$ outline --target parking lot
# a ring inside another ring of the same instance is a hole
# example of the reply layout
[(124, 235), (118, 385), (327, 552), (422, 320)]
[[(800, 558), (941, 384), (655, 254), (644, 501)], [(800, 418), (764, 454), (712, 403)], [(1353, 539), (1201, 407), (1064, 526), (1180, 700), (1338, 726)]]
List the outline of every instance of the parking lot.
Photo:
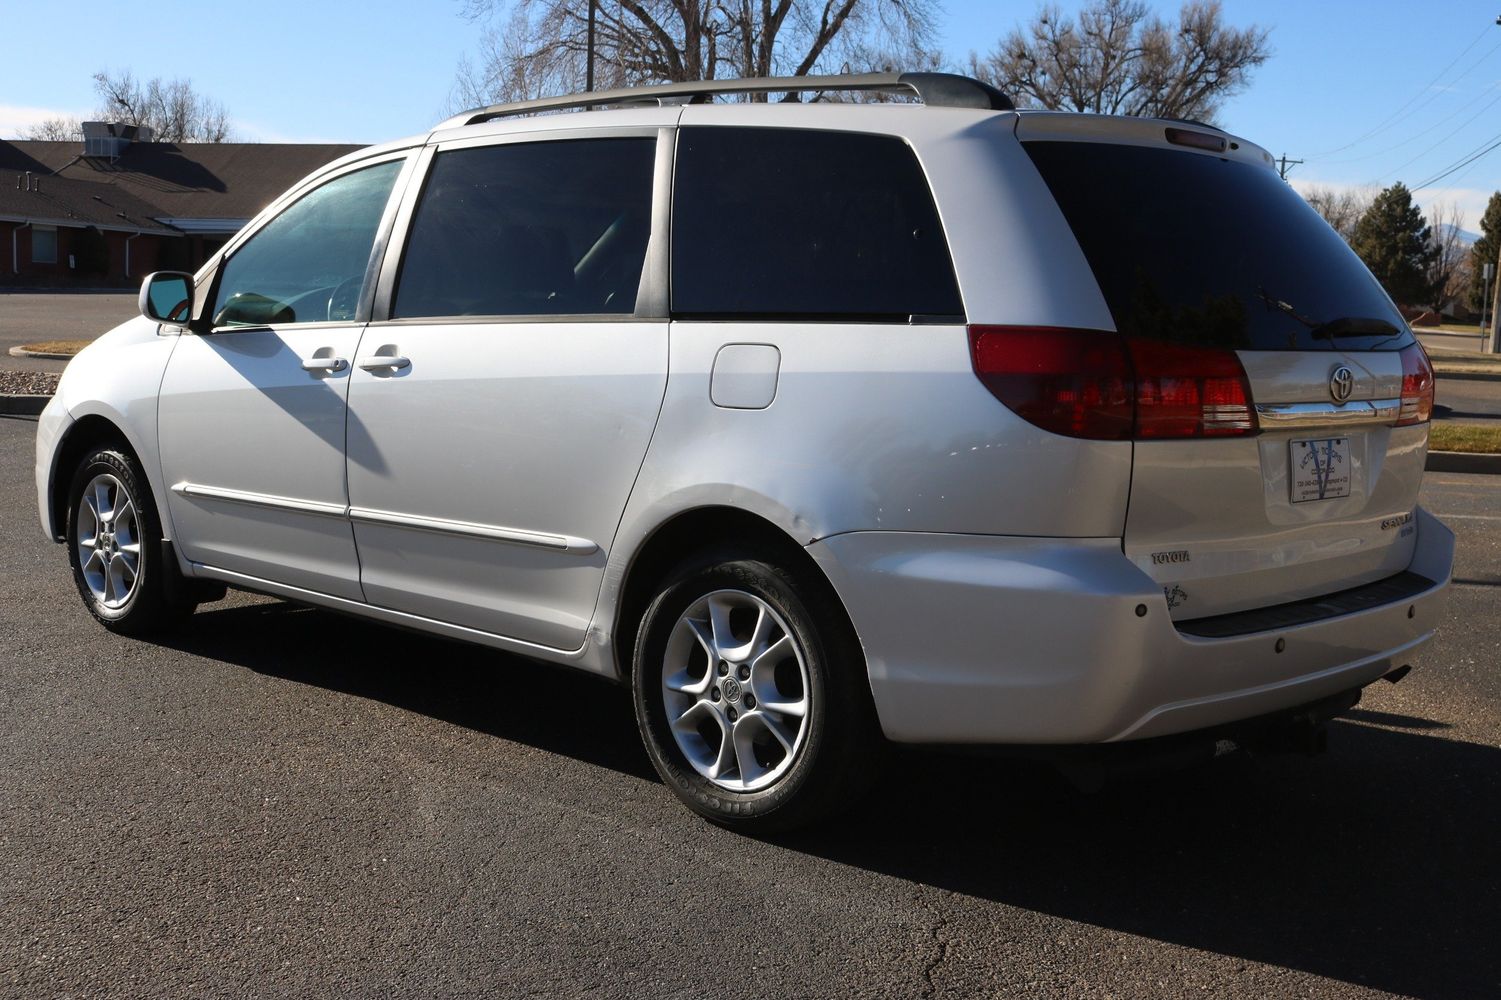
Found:
[(744, 839), (693, 819), (656, 780), (636, 739), (626, 694), (604, 683), (497, 654), (244, 594), (201, 610), (184, 632), (156, 644), (114, 638), (87, 619), (68, 577), (65, 553), (38, 532), (31, 483), (32, 419), (0, 418), (0, 509), (7, 513), (0, 596), (0, 993), (13, 997), (390, 995), (483, 996), (1343, 996), (1385, 992), (1430, 997), (1495, 996), (1501, 989), (1501, 857), (1495, 835), (1501, 816), (1501, 619), (1501, 480), (1431, 473), (1423, 497), (1461, 536), (1448, 625), (1401, 685), (1373, 687), (1357, 711), (1331, 727), (1331, 752), (1317, 759), (1228, 757), (1186, 772), (1135, 775), (1086, 796), (1038, 765), (901, 752), (863, 809), (835, 825), (775, 842)]

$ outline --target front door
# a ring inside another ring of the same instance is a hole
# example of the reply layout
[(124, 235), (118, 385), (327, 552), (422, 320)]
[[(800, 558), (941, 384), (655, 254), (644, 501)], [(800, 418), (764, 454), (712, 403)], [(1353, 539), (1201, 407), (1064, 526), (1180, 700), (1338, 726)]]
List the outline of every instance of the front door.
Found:
[(214, 317), (212, 333), (183, 335), (166, 368), (158, 409), (160, 450), (176, 544), (188, 559), (218, 569), (350, 599), (361, 598), (344, 475), (344, 443), (350, 375), (362, 328), (366, 274), (373, 274), (372, 251), (404, 158), (397, 157), (342, 173), (298, 198), (225, 258), (203, 315)]
[(657, 138), (650, 131), (636, 136), (439, 148), (414, 214), (388, 319), (370, 324), (357, 355), (350, 393), (348, 499), (369, 603), (557, 649), (577, 649), (584, 641), (617, 525), (646, 450), (666, 385), (667, 320), (638, 302), (651, 234)]

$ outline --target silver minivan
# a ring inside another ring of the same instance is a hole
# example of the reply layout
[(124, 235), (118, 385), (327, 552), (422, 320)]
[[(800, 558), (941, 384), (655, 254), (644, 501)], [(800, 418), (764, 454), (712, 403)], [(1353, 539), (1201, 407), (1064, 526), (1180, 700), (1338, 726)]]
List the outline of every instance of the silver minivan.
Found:
[[(234, 586), (577, 667), (632, 686), (641, 736), (663, 780), (692, 810), (739, 829), (783, 829), (825, 816), (879, 779), (882, 743), (1047, 747), (1216, 740), (1337, 715), (1377, 678), (1399, 678), (1438, 624), (1453, 557), (1453, 535), (1417, 505), (1434, 391), (1432, 368), (1396, 308), (1344, 242), (1279, 178), (1262, 148), (1199, 123), (1018, 111), (995, 89), (956, 76), (909, 74), (670, 85), (485, 108), (325, 166), (271, 205), (194, 275), (156, 273), (141, 289), (141, 313), (79, 354), (38, 424), (36, 479), (44, 531), (66, 545), (84, 606), (110, 631), (132, 636), (162, 629)], [(919, 102), (714, 103), (714, 96), (842, 90), (903, 92)]]

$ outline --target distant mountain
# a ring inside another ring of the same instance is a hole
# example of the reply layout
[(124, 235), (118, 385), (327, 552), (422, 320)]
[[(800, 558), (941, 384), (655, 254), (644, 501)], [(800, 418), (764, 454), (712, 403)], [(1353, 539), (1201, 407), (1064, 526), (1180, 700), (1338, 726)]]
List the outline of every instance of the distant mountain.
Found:
[(1465, 246), (1470, 246), (1477, 242), (1480, 238), (1480, 234), (1457, 228), (1457, 227), (1446, 225), (1439, 228), (1446, 230), (1452, 230), (1456, 231), (1460, 242)]

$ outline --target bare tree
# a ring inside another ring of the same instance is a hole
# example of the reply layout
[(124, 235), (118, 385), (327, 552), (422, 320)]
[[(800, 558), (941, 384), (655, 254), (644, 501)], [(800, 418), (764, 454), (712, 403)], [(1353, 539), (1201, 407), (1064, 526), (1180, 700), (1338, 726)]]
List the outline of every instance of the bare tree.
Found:
[[(598, 0), (596, 11), (595, 71), (597, 87), (749, 76), (799, 75), (844, 69), (867, 69), (872, 58), (929, 59), (937, 0)], [(584, 89), (589, 0), (468, 0), (466, 15), (489, 26), (481, 43), (480, 64), (461, 63), (450, 103), (457, 108)]]
[(1223, 101), (1248, 85), (1251, 71), (1269, 58), (1268, 30), (1255, 26), (1239, 29), (1223, 23), (1219, 0), (1187, 0), (1174, 27), (1152, 14), (1145, 0), (1090, 0), (1074, 20), (1055, 5), (1044, 6), (1032, 23), (1007, 35), (987, 57), (971, 56), (971, 71), (1009, 93), (1022, 106), (1098, 113), (1211, 120)]
[(1353, 239), (1355, 226), (1374, 198), (1374, 189), (1344, 188), (1340, 189), (1315, 185), (1302, 188), (1302, 196), (1324, 219), (1328, 224), (1348, 242)]
[(164, 80), (159, 77), (140, 83), (129, 70), (118, 72), (102, 71), (94, 74), (95, 90), (102, 102), (98, 114), (106, 120), (152, 128), (157, 142), (223, 142), (231, 138), (232, 130), (228, 115), (222, 103), (198, 94), (187, 79)]
[(1464, 224), (1464, 215), (1455, 203), (1435, 203), (1431, 209), (1431, 232), (1429, 244), (1433, 254), (1427, 276), (1438, 308), (1442, 309), (1446, 304), (1459, 299), (1468, 288), (1470, 279), (1468, 271), (1469, 246), (1464, 243), (1460, 234)]
[(21, 139), (47, 141), (82, 141), (82, 127), (79, 119), (70, 117), (53, 117), (28, 126), (21, 130)]

